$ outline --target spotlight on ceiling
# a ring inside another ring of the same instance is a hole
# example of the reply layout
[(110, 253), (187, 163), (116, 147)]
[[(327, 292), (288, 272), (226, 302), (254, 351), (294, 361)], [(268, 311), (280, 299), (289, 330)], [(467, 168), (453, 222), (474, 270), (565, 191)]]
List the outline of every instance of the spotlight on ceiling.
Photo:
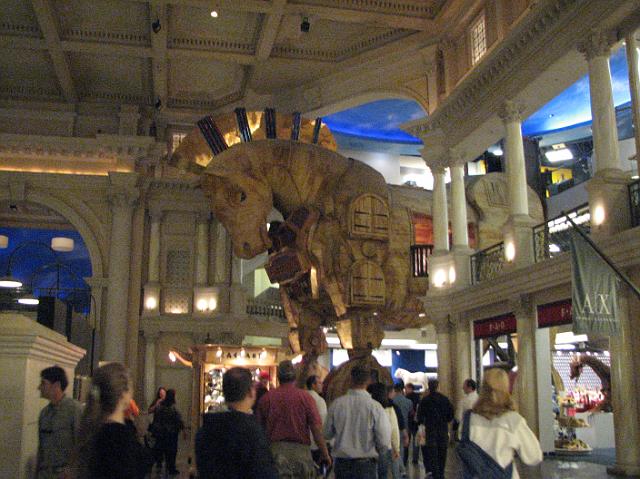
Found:
[(153, 32), (157, 34), (161, 29), (161, 24), (159, 19), (157, 19), (151, 24)]
[(308, 17), (303, 17), (303, 19), (300, 25), (300, 28), (301, 32), (308, 33), (310, 29), (310, 23)]
[(211, 17), (216, 18), (218, 17), (218, 12), (216, 10), (212, 10), (211, 13)]

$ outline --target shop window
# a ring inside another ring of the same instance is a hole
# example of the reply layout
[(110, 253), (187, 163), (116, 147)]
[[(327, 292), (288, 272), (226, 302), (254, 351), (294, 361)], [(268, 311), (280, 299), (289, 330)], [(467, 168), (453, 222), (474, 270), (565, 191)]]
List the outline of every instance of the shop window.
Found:
[(485, 15), (482, 12), (471, 25), (469, 32), (470, 38), (470, 48), (472, 65), (477, 64), (486, 52), (487, 48)]
[(381, 197), (371, 194), (365, 194), (358, 197), (351, 203), (350, 210), (350, 230), (351, 236), (360, 237), (382, 239), (388, 238), (389, 220), (389, 212), (387, 204)]
[(363, 260), (353, 264), (350, 273), (350, 292), (352, 305), (361, 305), (374, 304), (385, 305), (385, 282), (383, 272), (379, 265), (370, 261)]

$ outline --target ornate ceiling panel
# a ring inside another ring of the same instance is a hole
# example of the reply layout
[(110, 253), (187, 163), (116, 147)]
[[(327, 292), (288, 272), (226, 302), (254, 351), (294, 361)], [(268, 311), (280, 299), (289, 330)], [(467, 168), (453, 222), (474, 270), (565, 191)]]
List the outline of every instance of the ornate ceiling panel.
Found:
[(89, 100), (102, 100), (120, 102), (140, 102), (146, 104), (150, 102), (150, 96), (148, 88), (148, 60), (143, 58), (103, 55), (94, 55), (79, 53), (70, 53), (69, 58), (69, 63), (74, 75), (74, 81), (81, 98)]
[(148, 7), (143, 3), (133, 3), (123, 0), (56, 0), (53, 4), (59, 22), (58, 31), (61, 39), (68, 40), (94, 41), (133, 44), (149, 45), (149, 18)]
[(170, 97), (183, 99), (211, 101), (241, 90), (244, 73), (242, 67), (234, 64), (211, 61), (206, 62), (201, 60), (185, 58), (171, 61), (169, 84)]
[(446, 0), (397, 0), (393, 1), (385, 0), (291, 0), (290, 3), (306, 6), (312, 5), (316, 6), (349, 9), (356, 10), (362, 9), (373, 12), (421, 17), (423, 18), (434, 19), (445, 4)]
[(32, 8), (30, 3), (23, 0), (2, 0), (2, 8), (0, 8), (0, 33), (21, 35), (33, 37), (41, 37), (40, 30), (36, 16)]
[(18, 98), (36, 98), (40, 99), (51, 98), (61, 99), (61, 92), (48, 52), (35, 50), (25, 51), (10, 49), (0, 53), (0, 91), (0, 95), (5, 96), (10, 96)]

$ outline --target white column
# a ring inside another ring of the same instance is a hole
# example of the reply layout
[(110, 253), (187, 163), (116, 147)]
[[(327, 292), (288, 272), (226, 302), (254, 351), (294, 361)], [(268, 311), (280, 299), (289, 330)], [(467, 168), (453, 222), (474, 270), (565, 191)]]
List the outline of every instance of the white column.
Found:
[(610, 45), (605, 33), (596, 31), (578, 46), (579, 51), (584, 54), (588, 62), (592, 121), (592, 128), (595, 156), (594, 168), (596, 172), (611, 169), (619, 169), (619, 153), (615, 112), (609, 63)]
[(438, 371), (439, 391), (446, 396), (451, 397), (453, 391), (452, 380), (452, 373), (451, 369), (452, 363), (451, 351), (452, 335), (451, 326), (447, 317), (434, 322), (436, 330), (437, 346)]
[(455, 377), (452, 385), (453, 395), (452, 399), (455, 403), (463, 397), (462, 385), (465, 380), (472, 377), (471, 368), (471, 351), (472, 345), (470, 337), (470, 328), (469, 321), (465, 319), (464, 315), (459, 315), (455, 322), (455, 353), (451, 359), (455, 362)]
[(636, 126), (634, 130), (635, 135), (637, 174), (640, 174), (640, 64), (640, 44), (636, 36), (638, 33), (636, 32), (626, 36), (626, 49), (628, 66), (631, 101), (633, 112), (633, 122)]
[[(109, 260), (109, 278), (107, 298), (107, 312), (103, 337), (104, 343), (102, 360), (124, 362), (126, 351), (127, 320), (129, 293), (129, 281), (131, 253), (131, 235), (133, 207), (138, 195), (138, 191), (132, 188), (127, 189), (119, 185), (110, 191), (110, 198), (112, 215)], [(126, 182), (126, 177), (119, 177), (114, 183)], [(110, 174), (113, 183), (114, 174)]]
[(506, 171), (508, 178), (510, 216), (529, 216), (528, 204), (525, 160), (521, 127), (522, 117), (522, 106), (512, 101), (505, 101), (500, 115), (505, 125), (505, 145)]
[(150, 226), (149, 245), (148, 282), (155, 283), (159, 282), (160, 270), (160, 229), (163, 212), (158, 209), (151, 209), (150, 214), (151, 222)]
[(208, 277), (208, 247), (209, 239), (208, 235), (209, 229), (209, 214), (202, 214), (198, 216), (196, 233), (195, 284), (198, 286), (203, 286), (207, 285)]
[(451, 201), (452, 221), (453, 249), (467, 249), (469, 246), (467, 223), (467, 215), (466, 200), (464, 178), (464, 166), (460, 165), (456, 165), (450, 167), (451, 181)]
[(155, 399), (156, 391), (156, 341), (159, 335), (158, 333), (145, 331), (144, 335), (145, 339), (144, 375), (144, 387), (146, 404), (150, 404)]
[(431, 166), (431, 170), (434, 178), (434, 184), (432, 208), (433, 228), (434, 254), (444, 254), (448, 252), (449, 248), (448, 225), (448, 214), (447, 199), (445, 179), (445, 168), (440, 166)]

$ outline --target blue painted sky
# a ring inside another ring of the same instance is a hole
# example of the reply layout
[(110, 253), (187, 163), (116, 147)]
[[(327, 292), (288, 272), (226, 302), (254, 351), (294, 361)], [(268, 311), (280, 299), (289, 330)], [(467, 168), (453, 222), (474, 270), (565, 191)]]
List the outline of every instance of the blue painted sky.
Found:
[[(327, 116), (323, 120), (334, 133), (376, 141), (410, 144), (421, 144), (420, 140), (400, 130), (399, 125), (409, 121), (425, 117), (425, 113), (414, 100), (386, 99), (369, 103)], [(591, 122), (588, 75), (584, 77), (560, 94), (523, 122), (523, 133), (530, 136), (543, 134)], [(629, 102), (630, 96), (625, 48), (623, 46), (613, 53), (610, 62), (614, 100), (616, 106)]]

